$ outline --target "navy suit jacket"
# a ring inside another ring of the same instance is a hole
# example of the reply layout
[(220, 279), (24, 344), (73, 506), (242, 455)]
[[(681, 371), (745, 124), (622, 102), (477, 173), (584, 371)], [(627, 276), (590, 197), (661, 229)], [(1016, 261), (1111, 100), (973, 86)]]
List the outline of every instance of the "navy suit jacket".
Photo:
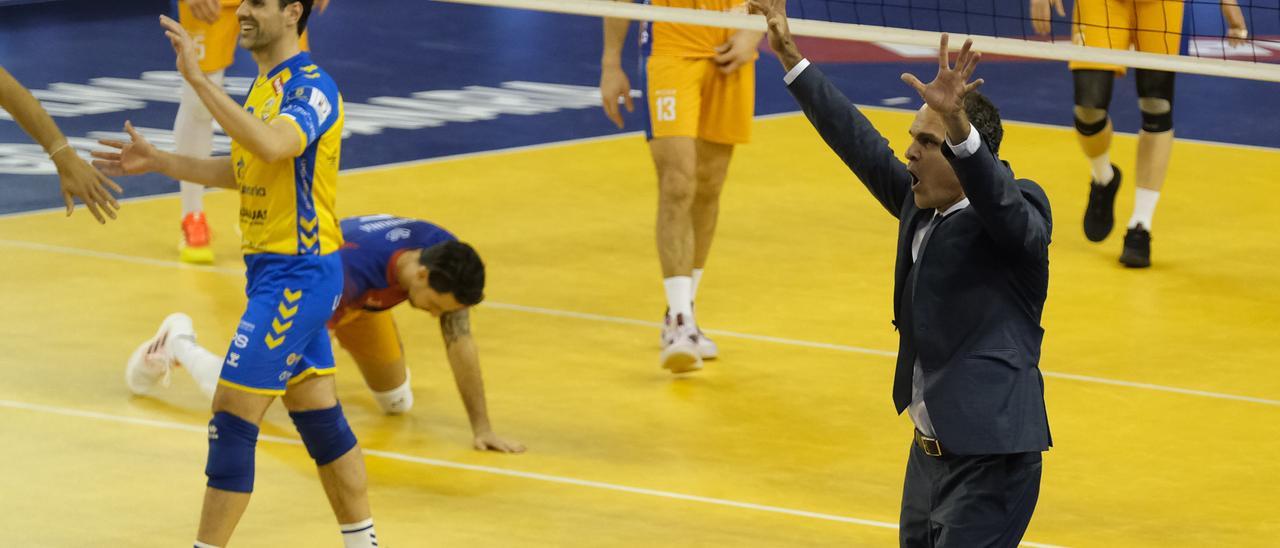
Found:
[(908, 405), (915, 359), (922, 363), (924, 402), (943, 450), (956, 455), (999, 454), (1044, 451), (1051, 445), (1039, 363), (1043, 329), (1039, 326), (1048, 287), (1048, 250), (1052, 226), (1049, 202), (1043, 190), (1031, 180), (1015, 179), (1010, 169), (983, 143), (974, 154), (957, 160), (944, 143), (943, 148), (971, 204), (940, 221), (930, 232), (914, 265), (910, 247), (916, 230), (931, 219), (935, 210), (921, 210), (915, 206), (910, 173), (870, 122), (826, 78), (816, 66), (810, 65), (788, 87), (819, 134), (899, 223), (894, 292), (895, 325), (900, 337), (895, 378), (895, 405), (899, 413)]

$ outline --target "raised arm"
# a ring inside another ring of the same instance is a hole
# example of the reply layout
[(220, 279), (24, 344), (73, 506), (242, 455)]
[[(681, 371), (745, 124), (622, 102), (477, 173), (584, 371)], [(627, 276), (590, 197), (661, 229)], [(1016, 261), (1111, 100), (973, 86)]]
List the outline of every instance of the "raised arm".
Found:
[(198, 50), (194, 41), (178, 22), (161, 15), (161, 22), (177, 56), (177, 68), (227, 135), (255, 156), (269, 163), (280, 161), (299, 156), (306, 148), (308, 141), (298, 121), (280, 115), (269, 124), (246, 111), (219, 86), (213, 82), (200, 70)]
[(978, 215), (987, 233), (1004, 248), (1040, 257), (1046, 253), (1050, 238), (1051, 226), (1049, 205), (1043, 191), (1033, 184), (1020, 185), (1009, 170), (984, 143), (965, 113), (964, 98), (983, 83), (982, 79), (969, 82), (981, 55), (971, 49), (973, 41), (967, 40), (961, 49), (954, 68), (950, 64), (948, 50), (948, 35), (944, 33), (940, 40), (938, 74), (927, 86), (911, 74), (904, 73), (901, 78), (919, 93), (930, 109), (942, 116), (946, 130), (947, 156), (973, 209)]
[(74, 209), (73, 197), (81, 200), (100, 223), (105, 223), (104, 214), (114, 220), (120, 206), (110, 192), (122, 193), (122, 189), (115, 183), (83, 161), (76, 153), (52, 119), (30, 92), (0, 66), (0, 108), (7, 112), (34, 140), (42, 146), (57, 168), (67, 215), (71, 215)]
[(863, 183), (889, 213), (897, 217), (910, 193), (911, 177), (904, 163), (898, 159), (886, 140), (853, 104), (813, 66), (801, 55), (789, 31), (785, 13), (785, 0), (750, 0), (749, 6), (752, 13), (763, 14), (767, 18), (769, 44), (788, 72), (785, 80), (791, 93), (803, 110), (811, 123), (828, 145)]
[(478, 352), (470, 331), (469, 312), (466, 308), (441, 315), (440, 322), (449, 362), (473, 431), (475, 450), (489, 450), (507, 453), (521, 453), (526, 448), (518, 442), (501, 439), (492, 430), (487, 411), (484, 386), (478, 359)]

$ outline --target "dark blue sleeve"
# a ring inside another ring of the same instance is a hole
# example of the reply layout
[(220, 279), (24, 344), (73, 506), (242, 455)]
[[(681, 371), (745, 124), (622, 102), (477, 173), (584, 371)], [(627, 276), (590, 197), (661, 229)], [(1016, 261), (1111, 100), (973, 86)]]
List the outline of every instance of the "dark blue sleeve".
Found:
[(904, 203), (910, 193), (911, 177), (904, 164), (889, 146), (888, 142), (843, 94), (831, 84), (817, 67), (811, 64), (787, 87), (814, 127), (828, 145), (854, 173), (890, 214), (899, 218)]

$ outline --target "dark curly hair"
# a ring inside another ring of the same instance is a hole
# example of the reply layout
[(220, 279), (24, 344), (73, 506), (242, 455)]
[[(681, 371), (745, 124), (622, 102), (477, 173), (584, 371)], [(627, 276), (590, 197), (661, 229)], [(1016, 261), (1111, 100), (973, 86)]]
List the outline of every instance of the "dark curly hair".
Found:
[(314, 0), (279, 0), (279, 4), (282, 9), (295, 2), (301, 4), (303, 10), (298, 22), (297, 29), (299, 36), (301, 36), (305, 30), (310, 13), (311, 14)]
[(458, 302), (466, 306), (475, 305), (482, 301), (485, 282), (485, 267), (476, 251), (468, 244), (457, 241), (448, 241), (425, 249), (421, 252), (420, 264), (429, 270), (428, 285), (434, 290), (440, 293), (451, 293)]
[(999, 148), (1003, 135), (1003, 131), (998, 109), (994, 105), (986, 96), (976, 91), (967, 94), (964, 98), (964, 109), (969, 120), (993, 153), (998, 154)]

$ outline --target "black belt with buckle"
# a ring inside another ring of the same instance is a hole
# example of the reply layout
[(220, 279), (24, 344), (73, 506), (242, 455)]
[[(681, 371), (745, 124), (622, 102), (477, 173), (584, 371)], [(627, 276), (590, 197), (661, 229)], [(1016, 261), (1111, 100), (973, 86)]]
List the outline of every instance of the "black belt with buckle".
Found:
[(915, 443), (926, 455), (934, 457), (941, 457), (943, 454), (939, 441), (935, 438), (926, 436), (916, 428), (914, 435), (914, 439)]

